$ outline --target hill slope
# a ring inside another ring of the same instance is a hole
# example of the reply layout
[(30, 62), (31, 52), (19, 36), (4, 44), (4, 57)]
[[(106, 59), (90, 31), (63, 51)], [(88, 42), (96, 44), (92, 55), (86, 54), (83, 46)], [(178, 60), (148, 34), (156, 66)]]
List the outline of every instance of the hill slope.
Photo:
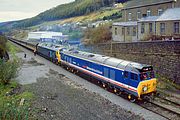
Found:
[(121, 2), (128, 1), (126, 0), (74, 0), (76, 1), (67, 4), (63, 4), (56, 7), (48, 10), (44, 12), (43, 12), (36, 16), (29, 19), (22, 20), (20, 21), (12, 22), (8, 22), (5, 24), (0, 25), (0, 31), (6, 31), (10, 29), (16, 28), (20, 28), (20, 29), (24, 28), (29, 27), (40, 24), (44, 22), (57, 20), (69, 18), (73, 17), (78, 16), (84, 15), (98, 10), (103, 7), (113, 6), (111, 5), (116, 1)]
[[(101, 8), (101, 7), (108, 6), (113, 5), (111, 4), (115, 1), (113, 0), (74, 0), (76, 1), (67, 4), (63, 4), (51, 9), (41, 13), (38, 15), (29, 19), (22, 20), (16, 23), (11, 22), (11, 23), (5, 25), (7, 27), (8, 25), (8, 28), (24, 28), (36, 25), (47, 21), (51, 21), (68, 18), (76, 16), (84, 15), (97, 10)], [(7, 30), (5, 27), (4, 30)], [(3, 24), (1, 28), (3, 28)]]

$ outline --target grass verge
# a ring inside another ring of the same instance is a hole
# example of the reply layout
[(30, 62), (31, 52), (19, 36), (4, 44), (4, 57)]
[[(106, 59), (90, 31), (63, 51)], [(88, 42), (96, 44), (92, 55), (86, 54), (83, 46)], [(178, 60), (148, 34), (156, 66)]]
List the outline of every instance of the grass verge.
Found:
[(156, 75), (158, 79), (157, 89), (159, 93), (163, 94), (163, 95), (167, 96), (171, 97), (169, 96), (174, 96), (174, 97), (179, 94), (180, 89), (180, 85), (174, 83), (170, 80), (166, 78), (159, 75)]
[(0, 120), (30, 120), (30, 118), (33, 119), (33, 117), (31, 115), (31, 109), (29, 109), (31, 105), (31, 100), (32, 100), (34, 96), (33, 95), (31, 92), (24, 91), (22, 90), (22, 86), (17, 83), (13, 81), (6, 85), (0, 84)]
[(23, 51), (19, 48), (15, 46), (10, 42), (8, 41), (6, 44), (9, 52), (11, 53), (9, 54), (14, 54), (20, 52), (21, 52)]

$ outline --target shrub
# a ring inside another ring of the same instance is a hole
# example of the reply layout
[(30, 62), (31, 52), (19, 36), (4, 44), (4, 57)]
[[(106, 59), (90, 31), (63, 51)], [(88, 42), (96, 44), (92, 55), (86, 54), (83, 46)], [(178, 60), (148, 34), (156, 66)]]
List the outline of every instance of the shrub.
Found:
[(0, 35), (0, 47), (1, 49), (5, 49), (6, 48), (6, 44), (7, 40), (4, 36)]
[(6, 44), (7, 40), (4, 36), (0, 35), (0, 58), (3, 58), (4, 55), (6, 50)]
[[(83, 42), (87, 42), (87, 44), (93, 44), (104, 43), (111, 40), (113, 38), (111, 38), (112, 36), (111, 29), (109, 24), (105, 24), (107, 25), (103, 25), (96, 28), (91, 28), (87, 29), (84, 33), (84, 37), (82, 41)], [(89, 41), (86, 41), (87, 40)]]
[(9, 83), (12, 78), (16, 77), (18, 71), (19, 63), (17, 59), (15, 59), (12, 61), (5, 62), (4, 60), (0, 59), (0, 83), (4, 85), (9, 84)]

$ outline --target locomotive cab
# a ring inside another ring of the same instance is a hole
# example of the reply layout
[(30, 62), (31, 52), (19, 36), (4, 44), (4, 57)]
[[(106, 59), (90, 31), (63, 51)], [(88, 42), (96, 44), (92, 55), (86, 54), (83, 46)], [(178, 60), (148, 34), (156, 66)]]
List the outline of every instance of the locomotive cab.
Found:
[(156, 92), (157, 80), (155, 77), (154, 70), (153, 72), (153, 67), (151, 66), (147, 67), (143, 67), (140, 71), (139, 69), (140, 73), (140, 80), (137, 90), (138, 90), (138, 94), (139, 98), (143, 98), (146, 94), (147, 97), (147, 95), (151, 95)]

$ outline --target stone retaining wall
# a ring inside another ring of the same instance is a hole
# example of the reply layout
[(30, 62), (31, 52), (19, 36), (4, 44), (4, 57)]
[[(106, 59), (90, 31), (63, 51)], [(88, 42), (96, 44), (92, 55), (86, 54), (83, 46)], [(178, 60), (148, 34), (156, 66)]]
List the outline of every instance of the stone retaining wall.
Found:
[[(136, 62), (141, 63), (149, 64), (154, 66), (156, 72), (161, 75), (169, 79), (178, 84), (180, 84), (180, 40), (176, 40), (178, 41), (164, 41), (146, 42), (126, 43), (101, 44), (93, 46), (87, 46), (91, 52), (99, 53), (102, 54), (106, 55), (111, 56), (122, 59)], [(111, 47), (112, 49), (112, 55), (111, 52)], [(112, 48), (111, 46), (112, 44)]]

